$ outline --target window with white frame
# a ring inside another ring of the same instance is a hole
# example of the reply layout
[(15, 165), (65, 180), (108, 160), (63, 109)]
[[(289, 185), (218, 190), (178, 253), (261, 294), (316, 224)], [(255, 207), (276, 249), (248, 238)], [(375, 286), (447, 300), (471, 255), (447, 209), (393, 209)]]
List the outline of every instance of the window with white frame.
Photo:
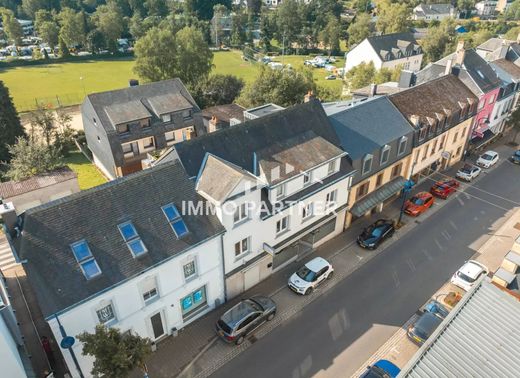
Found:
[(234, 223), (236, 224), (241, 222), (247, 219), (248, 217), (248, 203), (246, 202), (247, 203), (243, 203), (236, 207), (234, 214)]
[(164, 213), (174, 232), (177, 237), (180, 238), (185, 235), (189, 232), (187, 227), (179, 212), (174, 204), (169, 204), (162, 207), (163, 213)]
[(80, 267), (86, 279), (89, 280), (101, 274), (100, 268), (91, 252), (90, 248), (85, 240), (82, 240), (75, 243), (71, 244), (71, 248), (74, 256)]
[(143, 141), (143, 148), (148, 149), (153, 148), (154, 146), (154, 137), (148, 137), (150, 138), (145, 138)]
[(196, 265), (195, 260), (192, 260), (187, 263), (183, 265), (183, 271), (185, 280), (191, 279), (191, 278), (195, 277), (197, 273), (196, 270)]
[(362, 171), (362, 175), (364, 175), (370, 172), (372, 167), (372, 164), (373, 156), (369, 154), (368, 156), (367, 154), (363, 160)]
[(425, 139), (426, 135), (427, 129), (426, 127), (422, 127), (420, 130), (419, 135), (419, 141), (421, 141)]
[(138, 257), (148, 252), (145, 246), (135, 228), (131, 221), (129, 221), (122, 224), (118, 225), (118, 228), (121, 234), (129, 249), (134, 257)]
[(248, 252), (249, 252), (250, 238), (251, 237), (247, 237), (235, 243), (235, 257), (237, 257)]
[(329, 162), (328, 165), (328, 175), (329, 175), (333, 174), (336, 170), (336, 160)]
[(387, 163), (388, 162), (391, 148), (389, 145), (385, 145), (382, 149), (381, 154), (380, 165), (383, 165)]
[(313, 204), (312, 202), (305, 205), (304, 206), (302, 210), (302, 219), (305, 220), (312, 217), (313, 215)]
[(326, 199), (326, 204), (327, 206), (331, 206), (331, 205), (335, 204), (335, 203), (337, 199), (337, 189), (336, 189), (332, 191), (328, 193), (327, 192)]
[(400, 139), (398, 147), (398, 156), (399, 156), (405, 153), (407, 145), (407, 142), (408, 138), (404, 136)]
[(112, 322), (116, 320), (116, 318), (112, 303), (108, 303), (100, 307), (96, 310), (96, 313), (99, 323), (104, 324), (106, 324)]
[(304, 186), (310, 185), (312, 181), (312, 172), (305, 172), (303, 175), (303, 180)]
[(140, 285), (140, 289), (143, 300), (146, 304), (148, 304), (152, 302), (159, 297), (159, 295), (155, 277), (151, 277), (143, 281)]
[(276, 189), (276, 195), (277, 199), (280, 199), (284, 197), (285, 195), (285, 184), (280, 184)]
[(167, 131), (169, 132), (165, 132), (165, 138), (168, 146), (174, 143), (175, 141), (175, 131)]
[(166, 122), (170, 122), (171, 120), (171, 114), (166, 114), (162, 115), (162, 121), (166, 123)]
[(280, 234), (288, 230), (289, 228), (289, 215), (287, 215), (277, 221), (276, 226), (276, 234)]

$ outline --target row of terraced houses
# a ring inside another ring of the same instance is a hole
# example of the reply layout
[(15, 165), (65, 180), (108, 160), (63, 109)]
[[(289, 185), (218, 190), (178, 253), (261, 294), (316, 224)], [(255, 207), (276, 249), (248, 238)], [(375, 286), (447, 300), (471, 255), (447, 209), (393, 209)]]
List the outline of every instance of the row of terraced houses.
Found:
[[(75, 336), (85, 331), (92, 332), (99, 323), (160, 341), (233, 298), (347, 229), (355, 220), (380, 211), (399, 196), (406, 180), (419, 181), (433, 172), (445, 169), (461, 161), (467, 151), (479, 147), (504, 131), (506, 117), (516, 105), (520, 78), (520, 45), (514, 41), (490, 40), (475, 50), (464, 50), (463, 45), (453, 54), (410, 76), (410, 86), (387, 96), (372, 96), (361, 100), (320, 103), (310, 92), (303, 103), (286, 109), (271, 103), (251, 110), (229, 105), (218, 117), (204, 115), (180, 80), (176, 79), (88, 95), (82, 107), (85, 134), (95, 162), (110, 179), (109, 183), (16, 213), (16, 209), (5, 206), (3, 214), (14, 256), (22, 263), (45, 318), (59, 344), (65, 335)], [(72, 376), (89, 376), (94, 360), (82, 354), (82, 343), (77, 342), (62, 353)]]

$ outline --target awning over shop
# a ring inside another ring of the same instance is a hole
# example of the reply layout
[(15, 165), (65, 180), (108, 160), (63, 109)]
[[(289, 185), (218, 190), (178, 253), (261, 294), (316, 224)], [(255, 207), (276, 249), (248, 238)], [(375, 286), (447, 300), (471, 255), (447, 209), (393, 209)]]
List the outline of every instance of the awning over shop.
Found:
[(478, 148), (489, 142), (497, 136), (498, 135), (494, 134), (491, 130), (487, 130), (483, 132), (481, 137), (475, 137), (471, 139), (470, 143), (473, 148)]
[(390, 198), (398, 192), (403, 189), (406, 179), (401, 176), (395, 178), (389, 182), (383, 185), (379, 188), (373, 192), (367, 195), (363, 198), (355, 203), (350, 210), (350, 211), (354, 216), (359, 217), (363, 216), (365, 213), (377, 205), (385, 201)]

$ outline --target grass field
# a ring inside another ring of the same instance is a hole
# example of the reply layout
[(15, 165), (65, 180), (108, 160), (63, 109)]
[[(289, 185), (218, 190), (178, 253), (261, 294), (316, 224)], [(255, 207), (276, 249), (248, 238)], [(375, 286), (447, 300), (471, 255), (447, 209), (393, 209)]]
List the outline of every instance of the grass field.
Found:
[[(19, 112), (34, 109), (36, 101), (56, 105), (58, 96), (61, 105), (74, 105), (82, 102), (85, 93), (97, 92), (126, 87), (129, 79), (137, 76), (132, 72), (133, 60), (126, 58), (118, 60), (96, 61), (86, 61), (45, 65), (21, 67), (0, 70), (0, 78), (9, 89)], [(214, 66), (213, 73), (232, 74), (242, 78), (247, 82), (254, 80), (257, 70), (256, 66), (243, 60), (240, 52), (236, 51), (216, 52), (214, 58)], [(339, 91), (341, 87), (341, 80), (327, 81), (323, 78), (328, 74), (322, 69), (314, 69), (314, 75), (317, 83)], [(302, 66), (306, 56), (285, 56), (284, 63), (290, 63), (295, 67)], [(340, 66), (344, 63), (342, 59), (335, 64)], [(277, 60), (281, 60), (280, 56)]]
[(76, 173), (78, 177), (78, 181), (80, 189), (83, 190), (108, 182), (105, 178), (97, 169), (82, 153), (78, 151), (73, 151), (65, 160), (66, 165)]

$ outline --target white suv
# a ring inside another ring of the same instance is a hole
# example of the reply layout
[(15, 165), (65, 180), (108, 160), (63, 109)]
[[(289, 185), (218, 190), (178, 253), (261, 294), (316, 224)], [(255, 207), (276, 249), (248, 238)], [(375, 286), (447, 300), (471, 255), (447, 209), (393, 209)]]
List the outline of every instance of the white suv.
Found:
[(327, 279), (331, 279), (334, 271), (330, 263), (321, 257), (317, 257), (308, 262), (289, 278), (288, 285), (290, 289), (299, 294), (304, 295), (310, 294), (320, 283)]
[(489, 168), (498, 162), (499, 158), (499, 156), (497, 152), (493, 151), (486, 151), (485, 153), (480, 156), (476, 162), (477, 165), (484, 168)]
[(484, 265), (474, 260), (469, 260), (453, 275), (451, 279), (451, 283), (463, 289), (463, 290), (468, 291), (480, 277), (488, 273), (488, 268)]
[(456, 177), (464, 180), (469, 182), (471, 181), (479, 175), (481, 171), (481, 168), (467, 164), (461, 168), (457, 171), (456, 176)]

